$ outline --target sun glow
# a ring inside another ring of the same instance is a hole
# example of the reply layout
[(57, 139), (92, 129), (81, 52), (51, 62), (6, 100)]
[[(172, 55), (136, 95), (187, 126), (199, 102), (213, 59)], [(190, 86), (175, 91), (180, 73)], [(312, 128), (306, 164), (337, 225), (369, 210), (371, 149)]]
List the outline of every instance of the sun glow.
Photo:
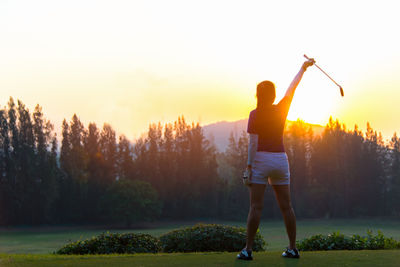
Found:
[[(304, 77), (304, 84), (301, 84), (296, 92), (288, 116), (288, 120), (294, 120), (301, 119), (308, 123), (325, 125), (328, 121), (330, 116), (336, 117), (338, 116), (337, 111), (345, 100), (340, 96), (339, 89), (336, 85), (327, 83), (322, 80), (323, 76), (316, 80)], [(308, 72), (317, 72), (317, 69), (309, 69)], [(308, 75), (311, 73), (307, 73), (304, 75)]]

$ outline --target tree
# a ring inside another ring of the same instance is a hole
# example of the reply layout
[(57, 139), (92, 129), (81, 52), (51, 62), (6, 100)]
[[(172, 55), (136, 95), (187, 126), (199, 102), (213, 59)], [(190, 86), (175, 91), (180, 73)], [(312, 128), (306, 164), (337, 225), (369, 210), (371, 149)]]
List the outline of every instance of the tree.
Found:
[(64, 120), (63, 125), (63, 136), (60, 160), (61, 160), (61, 167), (64, 173), (64, 180), (65, 186), (61, 196), (61, 202), (65, 209), (64, 210), (66, 217), (69, 222), (76, 222), (83, 221), (86, 216), (85, 209), (82, 209), (81, 205), (87, 201), (87, 155), (84, 147), (84, 143), (86, 132), (83, 125), (76, 114), (74, 114), (70, 123), (70, 127)]
[(74, 194), (73, 190), (74, 186), (74, 182), (73, 177), (71, 171), (71, 152), (72, 146), (70, 140), (70, 129), (69, 125), (65, 119), (64, 119), (62, 123), (62, 140), (61, 145), (60, 156), (59, 160), (60, 162), (59, 197), (57, 203), (57, 213), (56, 220), (60, 222), (70, 222), (74, 216), (72, 211), (73, 199), (72, 195)]
[(391, 171), (389, 195), (388, 206), (392, 209), (389, 211), (389, 215), (393, 215), (398, 216), (400, 215), (400, 208), (398, 204), (400, 201), (400, 139), (395, 132), (391, 140), (389, 146), (391, 150), (390, 156), (391, 162)]
[(365, 208), (365, 214), (370, 216), (374, 216), (378, 215), (381, 207), (380, 205), (382, 202), (381, 196), (382, 196), (380, 188), (382, 188), (379, 180), (383, 175), (383, 171), (381, 163), (379, 159), (379, 151), (378, 136), (377, 132), (373, 130), (369, 123), (367, 123), (367, 130), (365, 134), (364, 150), (363, 157), (363, 162), (365, 165), (365, 167), (361, 169), (364, 178), (364, 182), (359, 185), (363, 192), (363, 204)]
[(51, 222), (51, 213), (57, 194), (57, 172), (54, 170), (57, 168), (54, 156), (54, 151), (50, 153), (50, 149), (55, 149), (54, 146), (56, 142), (55, 136), (52, 136), (53, 126), (50, 122), (44, 118), (41, 107), (38, 104), (35, 108), (33, 115), (33, 131), (35, 143), (35, 168), (34, 172), (37, 178), (37, 183), (38, 189), (36, 197), (37, 203), (36, 214), (39, 222)]
[(310, 161), (313, 186), (312, 190), (314, 191), (311, 200), (318, 216), (323, 216), (328, 218), (333, 217), (339, 217), (344, 215), (344, 193), (346, 186), (344, 177), (345, 175), (343, 167), (344, 165), (344, 145), (345, 135), (344, 126), (339, 123), (339, 121), (330, 118), (329, 122), (326, 127), (321, 137), (315, 140)]
[(17, 179), (16, 180), (18, 167), (17, 165), (19, 153), (19, 136), (17, 124), (17, 115), (16, 106), (14, 101), (11, 96), (8, 103), (7, 115), (8, 121), (8, 131), (10, 143), (9, 150), (9, 160), (7, 168), (8, 170), (6, 177), (7, 177), (7, 182), (8, 188), (6, 188), (8, 205), (8, 221), (13, 224), (18, 223), (18, 211), (20, 210), (21, 206), (17, 198), (16, 199), (17, 193), (16, 189)]
[(18, 100), (17, 113), (18, 121), (17, 126), (19, 146), (13, 148), (16, 152), (16, 173), (15, 194), (18, 205), (16, 210), (17, 218), (20, 223), (37, 224), (41, 217), (35, 212), (39, 206), (37, 194), (39, 187), (40, 180), (35, 171), (35, 148), (32, 122), (30, 112), (20, 100)]
[(172, 124), (165, 124), (164, 129), (163, 138), (163, 142), (160, 143), (161, 145), (159, 149), (159, 158), (160, 188), (159, 195), (164, 204), (163, 207), (163, 212), (166, 214), (170, 214), (175, 209), (177, 204), (174, 200), (174, 188), (176, 188), (177, 180), (176, 172), (178, 167), (176, 162), (175, 141), (173, 128)]
[(135, 179), (134, 167), (133, 154), (133, 149), (129, 140), (123, 135), (122, 134), (119, 138), (118, 148), (117, 159), (117, 179), (128, 179), (132, 180)]
[(233, 132), (230, 133), (229, 141), (229, 145), (224, 154), (225, 160), (231, 167), (231, 178), (225, 186), (228, 192), (226, 196), (227, 200), (226, 203), (227, 207), (223, 211), (225, 218), (233, 219), (244, 218), (247, 214), (249, 205), (248, 196), (248, 192), (247, 188), (243, 185), (242, 180), (242, 174), (245, 169), (247, 164), (248, 142), (247, 133), (243, 131), (237, 140)]
[(345, 158), (343, 169), (344, 168), (346, 176), (344, 177), (346, 185), (344, 196), (345, 206), (343, 207), (345, 211), (345, 215), (349, 217), (353, 217), (354, 215), (359, 213), (360, 208), (364, 207), (362, 195), (359, 189), (359, 184), (363, 183), (364, 179), (363, 175), (360, 170), (364, 168), (363, 156), (364, 150), (364, 140), (363, 133), (359, 130), (357, 125), (355, 125), (354, 130), (348, 133), (345, 141), (343, 145), (346, 149), (344, 150), (344, 154), (341, 156)]
[(302, 216), (311, 216), (309, 206), (311, 204), (308, 198), (309, 195), (305, 193), (311, 181), (310, 176), (309, 160), (311, 153), (311, 144), (313, 136), (311, 127), (306, 125), (304, 121), (298, 120), (290, 126), (285, 135), (285, 147), (289, 162), (291, 180), (290, 178), (291, 193), (293, 200), (293, 204), (297, 215)]
[(100, 150), (100, 134), (95, 123), (89, 123), (88, 128), (88, 132), (86, 136), (84, 142), (84, 149), (86, 153), (87, 159), (86, 172), (87, 170), (87, 201), (83, 204), (86, 216), (86, 220), (91, 221), (96, 221), (99, 216), (99, 209), (98, 204), (101, 197), (104, 193), (105, 189), (101, 182), (104, 178), (105, 168), (104, 159), (103, 155)]
[(102, 180), (98, 182), (100, 182), (103, 186), (107, 186), (111, 184), (116, 180), (117, 166), (117, 149), (116, 136), (115, 132), (109, 124), (104, 124), (102, 131), (100, 135), (100, 150), (102, 155), (104, 159), (103, 164), (104, 165), (103, 169), (103, 173)]
[(113, 222), (117, 222), (121, 220), (125, 220), (126, 227), (130, 227), (133, 222), (149, 220), (155, 219), (160, 214), (161, 204), (158, 200), (157, 192), (152, 187), (149, 183), (137, 180), (131, 181), (133, 180), (120, 179), (122, 180), (115, 181), (108, 190), (104, 201), (108, 209), (108, 214)]
[(2, 109), (0, 111), (0, 208), (3, 212), (2, 211), (3, 216), (0, 217), (0, 225), (6, 225), (11, 223), (11, 215), (8, 213), (13, 209), (12, 194), (12, 185), (10, 177), (10, 170), (9, 172), (11, 162), (10, 155), (11, 148), (10, 147), (10, 141), (6, 110)]

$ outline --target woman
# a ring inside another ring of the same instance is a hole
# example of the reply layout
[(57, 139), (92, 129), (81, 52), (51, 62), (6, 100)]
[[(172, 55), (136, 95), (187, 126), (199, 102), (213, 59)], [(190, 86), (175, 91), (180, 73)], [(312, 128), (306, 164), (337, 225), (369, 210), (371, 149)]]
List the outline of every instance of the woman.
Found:
[(289, 245), (286, 250), (282, 255), (283, 257), (296, 258), (300, 257), (299, 253), (296, 247), (296, 218), (291, 204), (290, 195), (290, 177), (288, 161), (283, 144), (283, 135), (284, 127), (289, 108), (295, 91), (303, 75), (307, 68), (315, 63), (314, 58), (304, 62), (300, 70), (288, 88), (284, 97), (277, 105), (273, 105), (275, 98), (275, 87), (273, 83), (269, 81), (263, 81), (257, 85), (257, 108), (250, 112), (247, 131), (250, 135), (249, 142), (247, 174), (249, 178), (244, 181), (249, 186), (250, 196), (250, 208), (247, 221), (247, 236), (246, 247), (237, 255), (237, 259), (252, 260), (252, 249), (255, 235), (258, 228), (262, 211), (264, 194), (267, 182), (272, 186), (278, 203), (283, 216), (289, 240)]

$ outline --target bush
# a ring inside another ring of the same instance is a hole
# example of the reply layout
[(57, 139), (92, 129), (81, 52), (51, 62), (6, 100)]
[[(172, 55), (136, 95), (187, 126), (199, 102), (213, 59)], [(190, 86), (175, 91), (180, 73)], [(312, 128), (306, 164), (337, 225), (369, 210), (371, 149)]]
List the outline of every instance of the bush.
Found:
[[(232, 252), (241, 250), (245, 246), (246, 238), (246, 230), (243, 228), (228, 226), (213, 224), (197, 224), (195, 226), (172, 231), (161, 236), (160, 241), (164, 252), (194, 252), (217, 251), (225, 251)], [(256, 251), (263, 251), (266, 244), (259, 232), (257, 232), (254, 243), (253, 250)]]
[(139, 234), (127, 233), (123, 234), (115, 233), (103, 233), (100, 235), (86, 240), (73, 242), (66, 245), (55, 252), (57, 254), (81, 254), (79, 255), (88, 254), (111, 254), (115, 253), (122, 254), (127, 253), (131, 254), (136, 253), (155, 253), (159, 252), (161, 247), (157, 238), (147, 234)]
[(361, 250), (366, 249), (370, 250), (383, 249), (400, 249), (400, 243), (392, 238), (385, 237), (380, 230), (376, 236), (373, 235), (372, 231), (368, 230), (367, 232), (367, 236), (354, 235), (350, 236), (346, 236), (337, 232), (331, 234), (325, 235), (320, 234), (309, 237), (311, 238), (306, 238), (297, 243), (298, 249), (305, 251), (328, 250)]

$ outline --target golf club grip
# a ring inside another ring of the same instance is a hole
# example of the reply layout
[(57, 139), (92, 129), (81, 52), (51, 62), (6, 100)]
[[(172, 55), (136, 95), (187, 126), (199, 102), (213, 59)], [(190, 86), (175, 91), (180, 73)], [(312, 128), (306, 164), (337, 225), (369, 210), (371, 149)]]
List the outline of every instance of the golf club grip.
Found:
[(340, 87), (340, 92), (342, 97), (344, 97), (344, 92), (342, 87)]
[(308, 60), (310, 60), (310, 58), (308, 58), (304, 53), (304, 57)]

